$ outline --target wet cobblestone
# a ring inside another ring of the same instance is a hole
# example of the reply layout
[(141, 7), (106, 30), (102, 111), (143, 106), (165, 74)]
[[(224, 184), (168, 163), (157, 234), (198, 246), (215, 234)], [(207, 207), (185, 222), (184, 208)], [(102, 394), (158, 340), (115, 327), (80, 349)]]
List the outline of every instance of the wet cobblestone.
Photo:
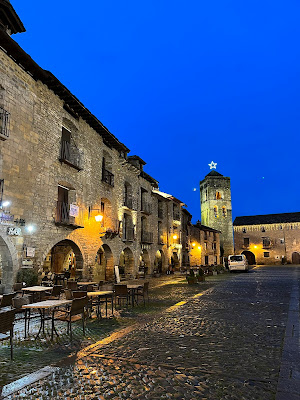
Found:
[[(247, 274), (240, 274), (213, 287), (202, 296), (187, 298), (188, 285), (183, 288), (184, 295), (177, 295), (180, 302), (185, 297), (186, 303), (178, 306), (172, 307), (161, 314), (154, 315), (130, 333), (104, 346), (94, 347), (92, 352), (71, 364), (62, 367), (51, 376), (7, 398), (10, 399), (95, 399), (237, 399), (252, 399), (270, 400), (275, 398), (291, 288), (295, 278), (296, 267), (262, 267)], [(162, 297), (167, 294), (167, 290), (163, 289)], [(176, 287), (176, 291), (180, 292), (180, 288)]]

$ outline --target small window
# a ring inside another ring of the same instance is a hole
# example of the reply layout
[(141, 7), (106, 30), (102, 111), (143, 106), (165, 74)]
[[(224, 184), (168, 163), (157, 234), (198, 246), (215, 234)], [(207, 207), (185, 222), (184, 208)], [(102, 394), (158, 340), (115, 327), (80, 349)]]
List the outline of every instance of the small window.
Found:
[(261, 230), (263, 232), (265, 232), (265, 227), (262, 227)]
[(280, 240), (280, 244), (284, 244), (285, 242), (284, 238), (280, 238), (282, 239), (278, 239)]
[(244, 247), (249, 247), (250, 243), (250, 239), (248, 238), (244, 238)]
[(283, 229), (282, 225), (280, 225), (279, 228), (281, 231)]
[(268, 252), (264, 252), (264, 257), (266, 258), (270, 257), (270, 253)]
[(216, 199), (219, 200), (217, 199), (222, 199), (222, 195), (221, 192), (217, 191), (216, 192)]
[(247, 231), (246, 228), (243, 228), (242, 231), (244, 233), (248, 232)]
[(218, 216), (218, 207), (216, 206), (214, 206), (214, 217), (217, 218)]
[(227, 211), (225, 206), (223, 206), (222, 209), (222, 213), (223, 217), (226, 217), (227, 215)]

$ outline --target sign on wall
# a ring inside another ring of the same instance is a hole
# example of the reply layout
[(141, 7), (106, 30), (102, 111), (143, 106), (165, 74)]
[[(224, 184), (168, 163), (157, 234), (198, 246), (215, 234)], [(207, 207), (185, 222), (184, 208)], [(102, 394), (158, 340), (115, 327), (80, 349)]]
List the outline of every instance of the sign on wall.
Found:
[(78, 217), (79, 213), (79, 207), (73, 204), (70, 204), (70, 208), (69, 215), (72, 217)]
[(7, 230), (7, 234), (11, 236), (20, 236), (22, 233), (21, 228), (17, 227), (8, 227)]
[(27, 247), (26, 252), (26, 256), (29, 257), (35, 257), (35, 248), (31, 247)]

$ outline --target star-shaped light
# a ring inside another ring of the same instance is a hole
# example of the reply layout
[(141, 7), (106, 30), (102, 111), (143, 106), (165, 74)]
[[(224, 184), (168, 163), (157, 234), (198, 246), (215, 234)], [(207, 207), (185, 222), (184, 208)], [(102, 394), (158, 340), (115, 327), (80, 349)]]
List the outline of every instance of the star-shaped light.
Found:
[(208, 164), (211, 170), (212, 169), (216, 169), (217, 163), (214, 163), (213, 161), (209, 164)]

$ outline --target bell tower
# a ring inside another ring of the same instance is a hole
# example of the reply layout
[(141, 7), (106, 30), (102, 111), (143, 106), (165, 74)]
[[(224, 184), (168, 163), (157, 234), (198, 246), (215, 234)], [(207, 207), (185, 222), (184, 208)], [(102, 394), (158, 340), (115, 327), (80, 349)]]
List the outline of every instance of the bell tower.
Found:
[(231, 254), (234, 254), (233, 235), (232, 210), (231, 199), (230, 178), (224, 176), (215, 170), (217, 164), (213, 162), (209, 165), (211, 170), (200, 183), (201, 222), (202, 224), (215, 229), (221, 231), (220, 237), (221, 255), (222, 256), (226, 257)]

